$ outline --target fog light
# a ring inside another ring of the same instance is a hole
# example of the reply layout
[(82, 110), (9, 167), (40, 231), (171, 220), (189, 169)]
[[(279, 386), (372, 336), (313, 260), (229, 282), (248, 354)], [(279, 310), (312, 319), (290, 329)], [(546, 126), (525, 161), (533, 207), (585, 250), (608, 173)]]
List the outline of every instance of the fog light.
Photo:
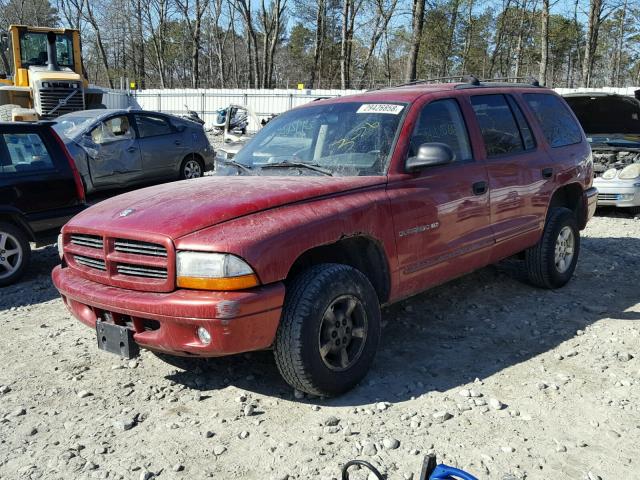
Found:
[(207, 329), (203, 327), (198, 327), (197, 332), (199, 339), (203, 344), (208, 345), (211, 343), (211, 336)]

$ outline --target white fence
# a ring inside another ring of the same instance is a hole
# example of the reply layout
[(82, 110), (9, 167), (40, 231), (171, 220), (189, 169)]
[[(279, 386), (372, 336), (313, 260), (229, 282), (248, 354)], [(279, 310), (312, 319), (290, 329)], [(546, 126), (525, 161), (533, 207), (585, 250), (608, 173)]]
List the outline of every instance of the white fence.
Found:
[(175, 114), (185, 114), (187, 109), (197, 112), (207, 125), (214, 120), (216, 110), (235, 104), (250, 107), (260, 119), (271, 114), (281, 113), (295, 107), (321, 98), (341, 96), (361, 92), (357, 90), (279, 90), (233, 89), (158, 89), (127, 92), (119, 91), (111, 91), (104, 96), (104, 103), (109, 108), (126, 108), (130, 107)]
[[(105, 95), (104, 100), (105, 105), (110, 108), (126, 108), (130, 107), (175, 114), (185, 114), (187, 109), (196, 111), (208, 125), (213, 122), (216, 110), (232, 104), (245, 105), (250, 107), (260, 119), (271, 114), (277, 114), (319, 98), (341, 96), (362, 92), (358, 90), (270, 90), (248, 89), (157, 89), (128, 92), (124, 91), (111, 91)], [(557, 92), (563, 94), (584, 91), (601, 91), (633, 96), (640, 87), (616, 88), (605, 87), (592, 89), (576, 88), (557, 88)]]

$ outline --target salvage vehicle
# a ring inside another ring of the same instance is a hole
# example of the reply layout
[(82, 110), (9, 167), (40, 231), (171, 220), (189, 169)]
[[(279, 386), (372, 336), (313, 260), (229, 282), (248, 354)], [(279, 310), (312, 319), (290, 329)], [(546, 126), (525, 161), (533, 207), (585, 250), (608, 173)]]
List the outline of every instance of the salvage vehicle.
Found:
[(600, 92), (588, 92), (565, 94), (565, 99), (576, 115), (586, 133), (593, 152), (595, 178), (594, 185), (598, 190), (598, 205), (620, 207), (633, 214), (640, 213), (640, 90), (636, 90), (634, 97)]
[(480, 82), (472, 78), (468, 82), (412, 84), (311, 103), (284, 113), (268, 123), (234, 159), (227, 162), (241, 175), (215, 176), (129, 192), (94, 205), (62, 227), (62, 263), (51, 274), (67, 308), (79, 321), (96, 330), (99, 348), (130, 357), (141, 347), (171, 355), (211, 357), (272, 348), (278, 369), (287, 382), (300, 391), (326, 396), (344, 393), (360, 381), (371, 366), (381, 336), (381, 307), (505, 258), (520, 254), (530, 282), (542, 288), (560, 288), (570, 280), (578, 259), (581, 232), (597, 206), (591, 152), (583, 132), (565, 101), (551, 90), (528, 84)]
[(57, 118), (54, 128), (61, 136), (75, 161), (87, 193), (105, 189), (118, 188), (156, 181), (199, 178), (205, 171), (214, 167), (214, 152), (201, 124), (184, 118), (149, 111), (105, 109), (70, 113)]
[(80, 177), (73, 161), (49, 122), (33, 123), (13, 123), (1, 122), (0, 127), (0, 287), (15, 283), (27, 270), (30, 259), (30, 242), (43, 245), (55, 241), (61, 226), (73, 216), (85, 208), (83, 191)]

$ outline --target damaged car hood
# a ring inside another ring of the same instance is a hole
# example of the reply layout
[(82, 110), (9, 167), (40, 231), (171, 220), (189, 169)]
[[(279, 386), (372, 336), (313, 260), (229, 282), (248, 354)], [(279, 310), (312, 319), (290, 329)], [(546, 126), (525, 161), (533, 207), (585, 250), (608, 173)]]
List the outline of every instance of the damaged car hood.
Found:
[(68, 227), (111, 232), (142, 232), (165, 235), (175, 239), (185, 235), (228, 220), (284, 205), (323, 196), (385, 183), (387, 177), (327, 177), (305, 176), (249, 176), (217, 177), (213, 176), (159, 185), (130, 192), (101, 202), (87, 209), (67, 223)]

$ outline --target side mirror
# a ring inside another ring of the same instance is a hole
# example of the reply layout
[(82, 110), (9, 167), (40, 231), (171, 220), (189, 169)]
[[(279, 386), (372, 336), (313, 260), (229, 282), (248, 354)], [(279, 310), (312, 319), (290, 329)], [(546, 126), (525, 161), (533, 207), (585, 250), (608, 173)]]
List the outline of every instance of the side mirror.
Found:
[(419, 148), (416, 156), (408, 158), (406, 162), (405, 167), (408, 172), (415, 172), (427, 167), (447, 164), (452, 162), (455, 158), (455, 154), (449, 146), (443, 143), (435, 143), (423, 143)]

